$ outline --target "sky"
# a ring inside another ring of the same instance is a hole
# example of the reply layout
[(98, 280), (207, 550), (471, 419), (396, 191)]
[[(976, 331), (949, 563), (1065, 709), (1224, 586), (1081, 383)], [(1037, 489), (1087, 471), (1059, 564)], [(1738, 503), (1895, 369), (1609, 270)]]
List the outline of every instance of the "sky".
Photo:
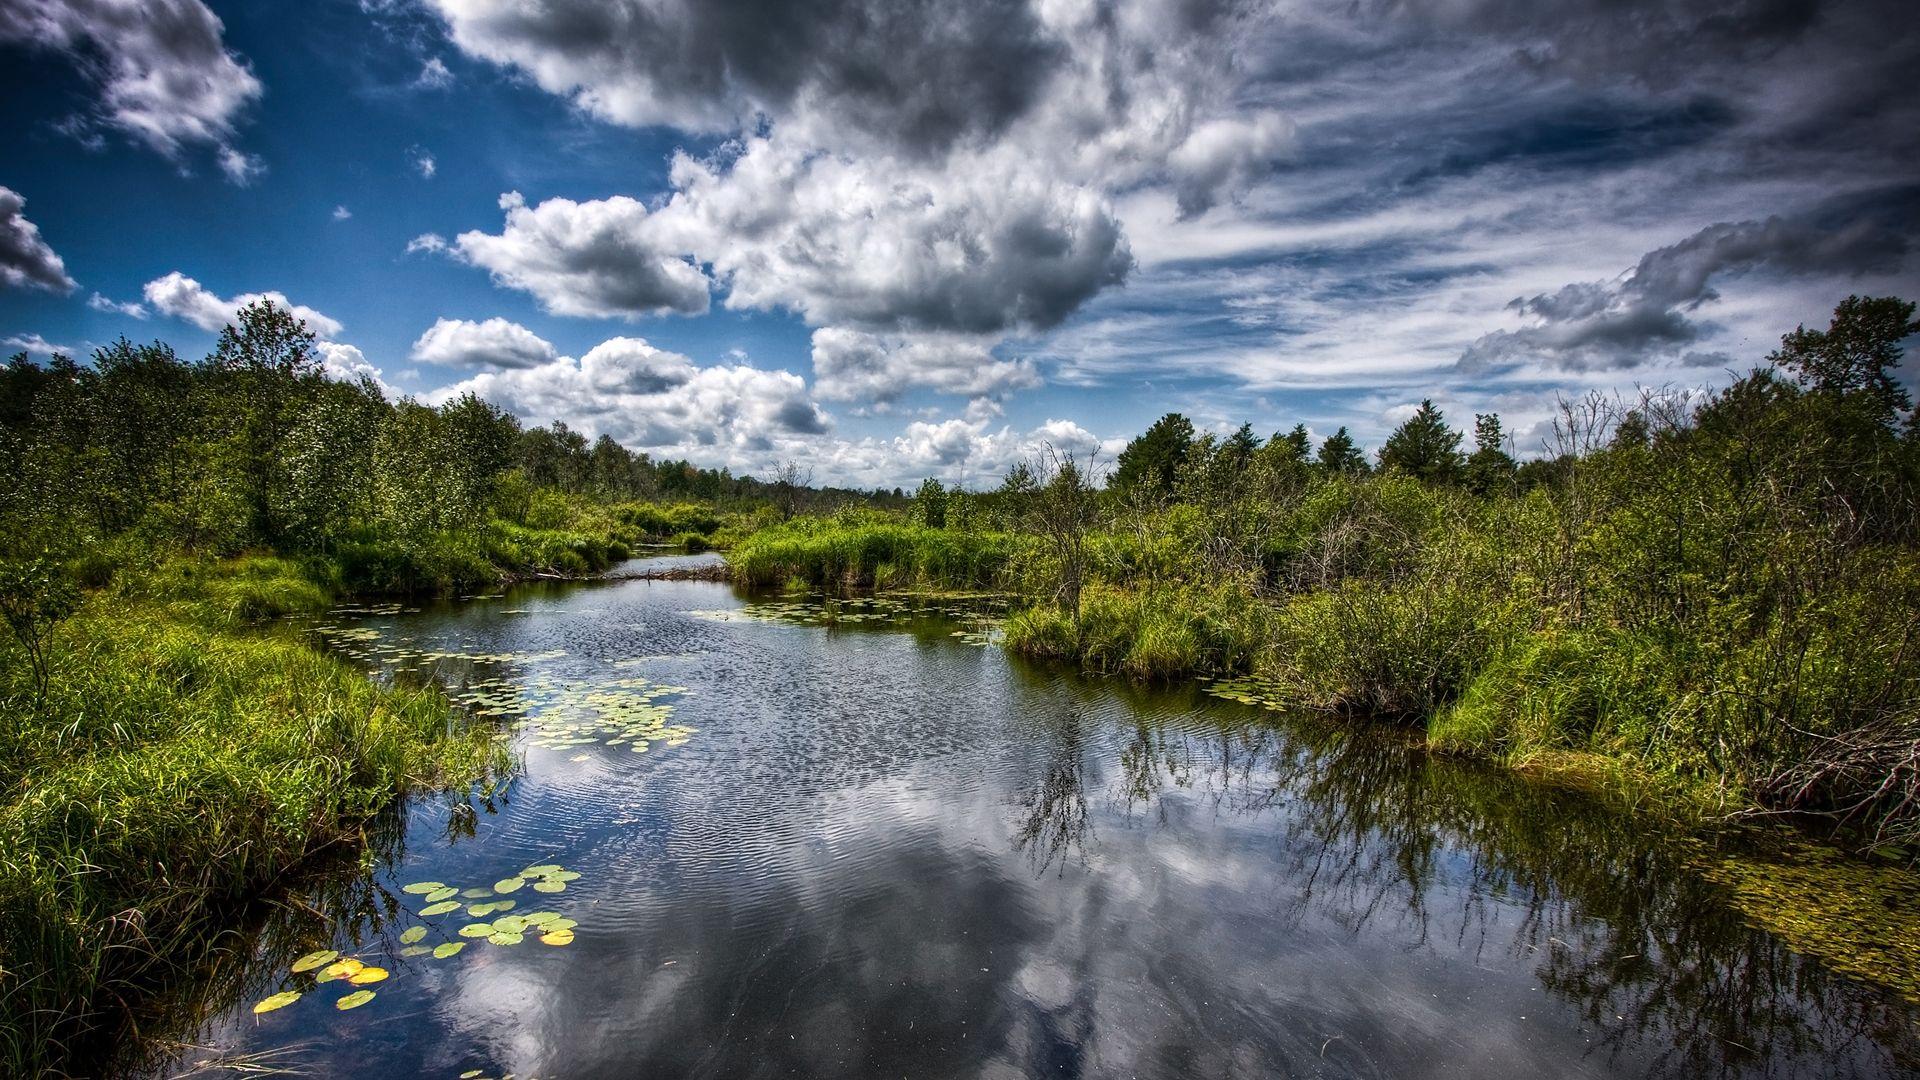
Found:
[(822, 483), (909, 488), (925, 477), (983, 487), (1043, 447), (1111, 455), (1162, 412), (1183, 411), (1204, 431), (1348, 430), (1370, 449), (1428, 397), (1460, 428), (1497, 411), (1523, 456), (1540, 452), (1558, 399), (1723, 385), (1848, 294), (1920, 296), (1920, 27), (1906, 0), (1294, 0), (254, 0), (0, 0), (0, 353), (85, 355), (122, 335), (202, 356), (239, 305), (264, 295), (293, 308), (319, 336), (330, 372), (434, 403), (471, 390), (535, 424), (555, 420), (651, 454), (764, 475), (792, 459)]

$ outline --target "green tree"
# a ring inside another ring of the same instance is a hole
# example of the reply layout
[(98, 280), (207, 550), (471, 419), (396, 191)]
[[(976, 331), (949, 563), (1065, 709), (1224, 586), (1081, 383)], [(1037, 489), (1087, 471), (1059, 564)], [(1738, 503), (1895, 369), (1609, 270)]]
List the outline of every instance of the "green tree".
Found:
[(284, 478), (280, 445), (322, 379), (322, 363), (316, 349), (317, 338), (300, 319), (267, 299), (247, 304), (221, 332), (209, 363), (233, 391), (228, 396), (230, 431), (237, 440), (254, 532), (270, 541), (278, 535), (270, 510), (276, 501), (276, 487)]
[(1769, 362), (1792, 373), (1802, 385), (1821, 394), (1864, 397), (1888, 423), (1912, 407), (1911, 399), (1893, 374), (1903, 355), (1902, 341), (1920, 332), (1920, 322), (1914, 321), (1915, 303), (1892, 297), (1863, 297), (1851, 295), (1837, 305), (1827, 331), (1809, 330), (1803, 324), (1783, 337), (1781, 346), (1768, 357)]
[(948, 492), (937, 479), (929, 477), (919, 487), (914, 496), (914, 513), (928, 526), (934, 528), (945, 528), (947, 521)]
[(1318, 464), (1325, 471), (1332, 474), (1363, 474), (1369, 471), (1365, 458), (1348, 432), (1346, 427), (1342, 426), (1324, 441), (1318, 451)]
[(49, 682), (50, 632), (54, 625), (72, 614), (80, 602), (78, 589), (59, 561), (49, 551), (24, 559), (0, 561), (0, 614), (27, 655), (34, 682), (36, 707), (44, 706)]
[(1467, 459), (1465, 474), (1467, 486), (1476, 493), (1484, 495), (1506, 490), (1515, 482), (1516, 464), (1503, 447), (1505, 438), (1498, 414), (1475, 414), (1475, 451)]
[(1150, 502), (1163, 502), (1172, 496), (1194, 441), (1194, 430), (1190, 421), (1180, 413), (1167, 413), (1120, 452), (1109, 486), (1124, 498)]
[(1412, 416), (1389, 436), (1379, 454), (1382, 467), (1400, 470), (1425, 482), (1442, 484), (1457, 482), (1463, 465), (1459, 448), (1463, 435), (1447, 427), (1442, 413), (1427, 398)]

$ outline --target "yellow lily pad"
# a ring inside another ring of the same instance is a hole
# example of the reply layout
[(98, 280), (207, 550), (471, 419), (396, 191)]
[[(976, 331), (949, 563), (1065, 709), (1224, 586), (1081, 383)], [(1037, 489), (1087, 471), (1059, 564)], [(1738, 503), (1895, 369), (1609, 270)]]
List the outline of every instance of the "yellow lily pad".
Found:
[(347, 994), (337, 1001), (335, 1005), (336, 1009), (344, 1011), (356, 1008), (370, 1001), (376, 996), (374, 992), (369, 990), (361, 990)]
[(361, 961), (351, 958), (347, 958), (335, 962), (322, 969), (316, 979), (321, 982), (325, 982), (349, 977), (361, 970), (365, 965)]
[(292, 963), (291, 970), (296, 973), (304, 973), (331, 963), (338, 959), (339, 953), (335, 950), (319, 950), (303, 955)]
[(262, 1014), (282, 1008), (295, 1002), (302, 996), (301, 992), (289, 990), (274, 994), (262, 1000), (255, 1005), (252, 1010), (254, 1014)]
[(574, 932), (570, 929), (559, 929), (542, 934), (539, 939), (542, 943), (552, 946), (563, 946), (571, 943), (574, 939)]

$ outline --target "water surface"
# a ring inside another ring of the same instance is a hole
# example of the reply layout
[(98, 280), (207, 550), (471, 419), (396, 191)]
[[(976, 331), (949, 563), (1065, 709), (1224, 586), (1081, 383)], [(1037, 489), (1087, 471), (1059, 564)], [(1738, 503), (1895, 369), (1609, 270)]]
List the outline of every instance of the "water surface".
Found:
[[(1161, 692), (1061, 675), (1013, 660), (931, 602), (846, 608), (834, 626), (809, 622), (793, 597), (751, 597), (713, 582), (630, 581), (586, 586), (543, 585), (426, 608), (342, 612), (318, 631), (389, 679), (437, 681), (511, 731), (525, 769), (490, 803), (412, 799), (375, 846), (386, 857), (319, 881), (247, 939), (254, 957), (185, 1060), (262, 1054), (315, 1076), (716, 1077), (1332, 1077), (1907, 1076), (1920, 1060), (1914, 1008), (1834, 972), (1745, 923), (1687, 864), (1698, 853), (1590, 800), (1491, 770), (1430, 758), (1380, 735), (1268, 714), (1187, 689)], [(489, 889), (540, 863), (580, 874), (563, 889), (457, 898), (574, 920), (571, 944), (458, 938), (469, 911), (422, 918), (416, 881)], [(294, 956), (329, 947), (392, 971), (367, 1004), (343, 1013), (334, 1003), (353, 987), (287, 971)], [(286, 988), (306, 992), (292, 1006), (255, 1017), (252, 1002)], [(440, 960), (417, 950), (465, 939), (460, 954)]]

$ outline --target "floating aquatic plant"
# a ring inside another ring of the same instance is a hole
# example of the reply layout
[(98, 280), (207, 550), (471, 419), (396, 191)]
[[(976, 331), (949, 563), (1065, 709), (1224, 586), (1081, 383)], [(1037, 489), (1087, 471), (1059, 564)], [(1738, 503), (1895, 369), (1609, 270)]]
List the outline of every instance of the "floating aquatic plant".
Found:
[(311, 952), (304, 955), (293, 962), (290, 969), (295, 973), (304, 973), (332, 963), (338, 959), (340, 954), (335, 950), (330, 949)]
[(293, 1003), (303, 996), (299, 991), (288, 990), (274, 994), (264, 999), (253, 1006), (252, 1012), (257, 1015), (277, 1010)]
[(354, 1009), (374, 999), (376, 992), (369, 990), (360, 990), (346, 995), (338, 1000), (335, 1004), (336, 1009), (343, 1011)]

